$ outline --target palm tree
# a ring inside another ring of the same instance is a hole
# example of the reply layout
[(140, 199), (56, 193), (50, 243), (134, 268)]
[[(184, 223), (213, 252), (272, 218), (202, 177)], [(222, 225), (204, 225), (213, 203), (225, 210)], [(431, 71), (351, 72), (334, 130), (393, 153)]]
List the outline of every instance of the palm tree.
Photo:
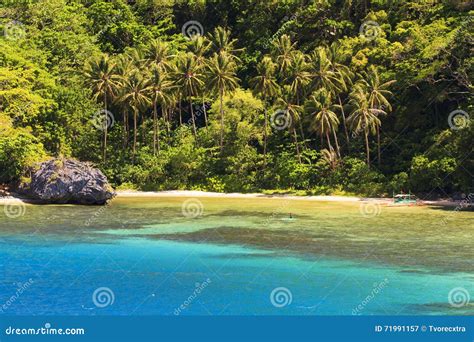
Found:
[[(189, 52), (193, 54), (198, 66), (205, 69), (207, 62), (206, 56), (210, 49), (211, 44), (208, 39), (202, 36), (196, 35), (189, 41), (188, 48)], [(205, 97), (207, 92), (206, 93), (205, 82), (204, 85), (200, 90), (202, 97), (202, 105), (204, 116), (206, 128), (208, 127), (207, 113), (206, 106), (206, 101)]]
[(349, 142), (349, 136), (346, 121), (346, 116), (341, 95), (348, 90), (349, 86), (352, 82), (351, 77), (352, 79), (353, 74), (348, 67), (341, 63), (342, 56), (338, 52), (337, 45), (333, 44), (330, 48), (319, 47), (314, 50), (310, 57), (313, 80), (313, 88), (318, 89), (325, 88), (331, 92), (333, 96), (337, 98), (339, 103), (339, 109), (341, 113), (345, 136), (348, 144)]
[(205, 37), (197, 35), (196, 35), (191, 39), (190, 39), (188, 44), (187, 47), (188, 51), (194, 55), (196, 59), (199, 64), (205, 64), (206, 55), (210, 50), (211, 46), (211, 42)]
[(385, 113), (383, 110), (371, 107), (369, 103), (369, 95), (361, 84), (356, 84), (353, 91), (351, 92), (349, 104), (352, 106), (353, 110), (351, 114), (348, 118), (348, 120), (354, 132), (364, 131), (366, 152), (367, 165), (370, 166), (370, 153), (368, 137), (370, 133), (375, 134), (376, 128), (380, 124), (380, 120), (378, 116)]
[(275, 74), (276, 65), (269, 56), (265, 56), (260, 62), (257, 66), (257, 75), (249, 81), (252, 86), (256, 95), (258, 94), (262, 99), (264, 103), (264, 156), (266, 161), (267, 143), (268, 118), (267, 111), (267, 99), (277, 95), (279, 87), (276, 81)]
[(339, 164), (340, 160), (340, 158), (334, 150), (323, 149), (322, 151), (321, 149), (321, 158), (329, 165), (332, 170), (335, 170)]
[(146, 106), (150, 104), (150, 99), (148, 95), (148, 86), (146, 81), (138, 70), (133, 70), (128, 77), (124, 79), (123, 93), (121, 97), (120, 101), (127, 103), (133, 111), (134, 130), (133, 149), (133, 162), (135, 161), (137, 138), (137, 125), (139, 110)]
[(160, 71), (170, 71), (172, 67), (171, 62), (173, 56), (170, 51), (168, 43), (165, 42), (159, 39), (154, 39), (147, 48), (145, 52), (145, 57), (149, 63), (157, 66)]
[(341, 91), (344, 87), (343, 79), (335, 72), (332, 63), (328, 57), (328, 53), (324, 47), (317, 47), (310, 56), (311, 71), (313, 80), (312, 85), (314, 89), (319, 89), (324, 88), (330, 91)]
[(349, 88), (352, 84), (352, 80), (354, 76), (354, 74), (349, 67), (343, 64), (345, 57), (341, 52), (342, 50), (337, 43), (333, 43), (327, 51), (327, 56), (331, 63), (332, 69), (336, 74), (339, 80), (340, 87), (334, 87), (332, 90), (336, 97), (337, 97), (341, 112), (346, 142), (349, 143), (349, 136), (347, 127), (346, 122), (346, 117), (342, 99), (343, 94), (348, 92)]
[(308, 100), (306, 104), (306, 109), (312, 117), (311, 127), (316, 133), (322, 137), (325, 136), (328, 144), (329, 151), (333, 150), (330, 137), (330, 133), (333, 135), (336, 146), (337, 155), (340, 157), (340, 150), (336, 132), (340, 121), (334, 110), (340, 106), (333, 104), (330, 92), (324, 88), (321, 89), (313, 93)]
[(198, 65), (198, 64), (192, 53), (187, 53), (178, 57), (175, 74), (175, 78), (179, 87), (183, 90), (183, 94), (188, 97), (189, 107), (192, 119), (193, 129), (194, 136), (197, 137), (197, 134), (195, 118), (192, 101), (192, 97), (198, 94), (204, 82), (203, 80), (202, 67)]
[(238, 85), (239, 80), (236, 76), (235, 69), (236, 71), (236, 65), (233, 58), (226, 54), (214, 54), (208, 64), (208, 87), (219, 94), (220, 106), (220, 119), (221, 123), (220, 140), (220, 147), (222, 153), (224, 140), (224, 119), (223, 98), (225, 94), (234, 90)]
[(283, 35), (273, 42), (273, 53), (276, 59), (276, 61), (280, 68), (280, 74), (285, 75), (292, 61), (296, 48), (296, 43), (292, 43), (290, 37), (287, 35)]
[(234, 60), (234, 61), (238, 61), (239, 59), (236, 54), (244, 49), (238, 49), (235, 47), (237, 43), (237, 39), (232, 39), (230, 31), (222, 27), (218, 27), (214, 30), (213, 34), (209, 35), (209, 39), (211, 43), (210, 48), (211, 52), (221, 55), (226, 54), (230, 58)]
[[(85, 76), (87, 81), (90, 85), (96, 99), (102, 98), (105, 110), (105, 115), (108, 115), (108, 99), (114, 96), (115, 93), (118, 86), (118, 76), (116, 73), (116, 65), (106, 54), (102, 54), (99, 58), (94, 58), (86, 65)], [(106, 161), (107, 140), (108, 126), (105, 122), (102, 126), (104, 130), (103, 151), (103, 161)]]
[(300, 106), (300, 100), (304, 95), (304, 91), (306, 86), (310, 83), (311, 79), (311, 75), (309, 71), (309, 66), (306, 61), (306, 57), (301, 51), (296, 51), (292, 56), (291, 61), (287, 69), (289, 73), (285, 79), (285, 83), (289, 84), (292, 92), (296, 97), (296, 104)]
[(283, 94), (277, 101), (277, 105), (281, 107), (288, 114), (291, 119), (291, 124), (287, 126), (291, 133), (292, 132), (297, 154), (298, 162), (300, 163), (302, 162), (296, 130), (296, 124), (301, 120), (300, 114), (302, 111), (302, 106), (297, 105), (294, 97), (291, 91), (289, 86), (285, 86), (283, 90)]
[[(291, 55), (291, 61), (287, 69), (286, 76), (284, 79), (285, 84), (289, 84), (289, 88), (292, 94), (295, 96), (296, 100), (295, 104), (299, 106), (301, 105), (301, 99), (305, 96), (306, 86), (310, 83), (311, 79), (311, 75), (309, 72), (309, 66), (306, 60), (306, 55), (301, 52), (297, 50)], [(299, 122), (299, 128), (301, 136), (304, 143), (305, 139), (304, 132), (301, 120)]]
[(129, 59), (135, 69), (142, 71), (144, 68), (145, 70), (146, 62), (145, 52), (143, 48), (134, 48), (132, 49), (128, 50), (124, 53)]
[[(367, 92), (369, 93), (369, 99), (368, 99), (370, 108), (379, 109), (386, 109), (379, 113), (385, 115), (392, 110), (392, 106), (385, 96), (389, 96), (394, 95), (387, 88), (397, 81), (392, 80), (382, 83), (376, 66), (371, 65), (368, 71), (365, 75), (363, 82)], [(378, 162), (379, 168), (381, 164), (381, 155), (380, 132), (380, 122), (376, 128), (377, 140)]]
[(159, 135), (160, 135), (158, 122), (157, 105), (160, 104), (162, 113), (163, 120), (167, 121), (166, 120), (166, 106), (171, 102), (171, 98), (170, 91), (172, 87), (171, 82), (167, 80), (167, 76), (166, 72), (157, 65), (153, 64), (149, 77), (148, 82), (148, 90), (152, 99), (153, 111), (153, 152), (155, 156), (157, 152), (160, 153), (160, 144)]
[(116, 94), (114, 100), (120, 105), (122, 113), (123, 119), (123, 128), (124, 132), (123, 137), (123, 146), (124, 150), (127, 147), (129, 139), (129, 125), (128, 123), (129, 119), (128, 104), (120, 101), (124, 89), (124, 85), (123, 81), (126, 79), (133, 69), (133, 64), (129, 57), (124, 54), (117, 56), (117, 73), (119, 80)]

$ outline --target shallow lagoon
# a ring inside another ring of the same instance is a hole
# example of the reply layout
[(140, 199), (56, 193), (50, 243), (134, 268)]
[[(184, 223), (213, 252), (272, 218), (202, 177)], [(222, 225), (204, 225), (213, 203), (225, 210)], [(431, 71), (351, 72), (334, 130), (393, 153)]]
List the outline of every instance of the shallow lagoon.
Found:
[[(0, 304), (5, 303), (0, 314), (43, 315), (174, 315), (257, 315), (446, 314), (474, 314), (474, 307), (470, 304), (457, 307), (449, 304), (449, 292), (461, 287), (474, 297), (474, 213), (449, 211), (442, 208), (418, 207), (392, 207), (344, 202), (322, 202), (299, 200), (257, 198), (253, 199), (200, 198), (203, 214), (195, 218), (183, 215), (182, 205), (186, 198), (117, 198), (108, 207), (64, 206), (27, 206), (24, 215), (14, 219), (3, 216), (0, 225)], [(113, 293), (113, 304), (98, 308), (92, 300), (94, 290), (107, 286)], [(32, 283), (17, 297), (17, 289), (30, 279)], [(275, 288), (286, 288), (280, 297), (270, 297)]]

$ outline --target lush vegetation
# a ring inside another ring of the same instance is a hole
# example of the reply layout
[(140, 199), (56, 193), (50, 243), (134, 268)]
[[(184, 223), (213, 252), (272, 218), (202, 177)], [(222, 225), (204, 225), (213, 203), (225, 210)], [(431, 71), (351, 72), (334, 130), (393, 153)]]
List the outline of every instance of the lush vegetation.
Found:
[(0, 38), (0, 183), (16, 183), (38, 162), (50, 156), (66, 156), (95, 162), (117, 187), (149, 190), (172, 189), (196, 189), (219, 191), (304, 190), (313, 193), (352, 193), (375, 195), (411, 190), (421, 194), (440, 195), (472, 191), (474, 170), (472, 110), (473, 106), (472, 5), (470, 1), (442, 0), (399, 1), (395, 0), (285, 0), (195, 0), (191, 1), (165, 0), (3, 0), (0, 9), (0, 24), (4, 34)]

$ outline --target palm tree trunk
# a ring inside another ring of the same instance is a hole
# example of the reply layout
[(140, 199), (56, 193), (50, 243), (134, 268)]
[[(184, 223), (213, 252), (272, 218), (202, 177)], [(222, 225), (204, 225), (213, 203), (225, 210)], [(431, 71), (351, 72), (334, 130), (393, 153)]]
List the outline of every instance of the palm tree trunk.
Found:
[(343, 119), (343, 124), (346, 140), (348, 144), (348, 149), (349, 147), (349, 136), (347, 127), (346, 122), (346, 118), (344, 110), (342, 105), (342, 101), (340, 96), (338, 96), (338, 98), (339, 104), (341, 108), (341, 112)]
[(124, 108), (123, 110), (123, 130), (124, 128), (123, 137), (123, 150), (125, 151), (127, 145), (128, 139), (128, 127), (127, 120), (128, 120), (127, 116), (127, 112)]
[(193, 109), (192, 100), (190, 96), (189, 101), (189, 106), (192, 119), (193, 129), (193, 131), (195, 139), (197, 139), (197, 133), (196, 128), (195, 117)]
[(175, 113), (176, 108), (175, 105), (173, 107), (168, 109), (168, 126), (167, 124), (168, 135), (169, 135), (172, 128), (172, 125), (173, 117)]
[(208, 129), (208, 126), (207, 113), (205, 99), (204, 94), (203, 97), (203, 102), (202, 100), (203, 110), (204, 116), (206, 129)]
[(105, 93), (104, 96), (104, 101), (105, 111), (104, 115), (105, 115), (103, 123), (104, 133), (103, 155), (103, 161), (105, 164), (106, 160), (107, 140), (107, 131), (108, 127), (107, 121), (108, 117), (107, 106), (107, 97)]
[(174, 108), (170, 106), (170, 108), (166, 108), (164, 104), (162, 104), (162, 113), (163, 117), (167, 116), (166, 123), (166, 127), (168, 137), (170, 133), (170, 128), (172, 117), (173, 109), (174, 111), (175, 107)]
[(130, 138), (130, 129), (129, 118), (129, 114), (127, 110), (125, 114), (126, 115), (125, 120), (126, 118), (126, 135), (127, 139), (126, 142), (126, 146), (128, 146)]
[[(162, 111), (162, 117), (165, 124), (165, 127), (168, 127), (168, 120), (167, 115), (164, 115)], [(161, 104), (161, 109), (163, 106), (163, 104)]]
[[(299, 124), (299, 128), (303, 143), (303, 146), (306, 147), (305, 135), (304, 132), (302, 122), (300, 119)], [(298, 107), (300, 104), (299, 95), (297, 92), (297, 99), (296, 103)]]
[(296, 148), (298, 160), (299, 163), (301, 163), (301, 158), (298, 142), (296, 130), (295, 125), (293, 125), (293, 132), (294, 140)]
[(336, 148), (337, 154), (340, 159), (341, 156), (340, 147), (338, 141), (337, 135), (335, 130), (333, 128), (332, 130), (336, 146)]
[(334, 150), (330, 141), (329, 133), (327, 131), (326, 133), (326, 137), (328, 145), (329, 150), (332, 151)]
[(134, 109), (134, 131), (133, 146), (133, 150), (132, 154), (133, 158), (132, 159), (134, 164), (135, 160), (136, 151), (137, 137), (137, 118), (138, 114), (136, 109)]
[[(268, 115), (267, 111), (266, 104), (263, 105), (265, 106), (264, 113), (264, 160), (266, 161), (267, 147), (268, 131), (267, 133), (268, 125)], [(264, 102), (265, 104), (265, 101)]]
[(378, 166), (380, 169), (381, 165), (381, 152), (380, 135), (380, 128), (378, 124), (376, 129), (377, 131), (377, 144), (378, 162)]
[(367, 164), (370, 168), (370, 152), (369, 148), (368, 131), (366, 127), (365, 132), (365, 140), (366, 150)]
[(155, 157), (156, 155), (157, 147), (158, 145), (158, 153), (160, 149), (159, 142), (159, 138), (157, 132), (158, 127), (157, 129), (158, 124), (157, 121), (158, 121), (157, 116), (157, 102), (155, 98), (153, 101), (153, 152)]
[(262, 95), (264, 107), (264, 167), (266, 166), (266, 162), (267, 146), (267, 135), (268, 119), (267, 112), (266, 99), (266, 95), (264, 90), (262, 94)]
[(142, 129), (142, 142), (145, 147), (146, 144), (146, 122), (145, 117), (146, 116), (142, 115), (143, 119), (141, 127)]
[(223, 151), (224, 133), (224, 120), (223, 101), (223, 91), (221, 88), (220, 93), (220, 119), (221, 123), (220, 138), (220, 146), (221, 152)]

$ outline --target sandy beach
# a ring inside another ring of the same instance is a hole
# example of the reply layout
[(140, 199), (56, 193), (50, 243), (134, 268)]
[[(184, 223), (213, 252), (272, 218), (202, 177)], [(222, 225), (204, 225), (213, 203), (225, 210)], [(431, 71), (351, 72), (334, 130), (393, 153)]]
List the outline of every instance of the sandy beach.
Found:
[[(123, 190), (124, 191), (117, 191), (117, 198), (133, 198), (137, 197), (148, 198), (184, 197), (219, 198), (251, 198), (274, 199), (281, 199), (283, 198), (291, 200), (308, 201), (335, 202), (370, 202), (388, 206), (394, 202), (391, 198), (370, 198), (351, 196), (333, 196), (329, 195), (307, 196), (300, 196), (284, 194), (245, 193), (223, 193), (199, 191), (181, 190), (159, 191), (149, 191), (151, 192)], [(37, 204), (37, 201), (13, 194), (10, 196), (0, 197), (0, 205), (19, 203)], [(461, 201), (439, 200), (426, 201), (421, 199), (417, 205), (424, 205), (447, 206), (455, 207), (461, 204)]]
[(279, 199), (284, 198), (294, 200), (309, 200), (320, 201), (343, 202), (356, 202), (365, 200), (386, 202), (389, 199), (377, 198), (368, 198), (344, 196), (301, 196), (282, 194), (247, 193), (223, 193), (199, 191), (174, 190), (172, 191), (146, 192), (132, 191), (117, 191), (117, 196), (122, 197), (201, 197), (224, 198), (266, 198), (270, 199), (275, 198)]

